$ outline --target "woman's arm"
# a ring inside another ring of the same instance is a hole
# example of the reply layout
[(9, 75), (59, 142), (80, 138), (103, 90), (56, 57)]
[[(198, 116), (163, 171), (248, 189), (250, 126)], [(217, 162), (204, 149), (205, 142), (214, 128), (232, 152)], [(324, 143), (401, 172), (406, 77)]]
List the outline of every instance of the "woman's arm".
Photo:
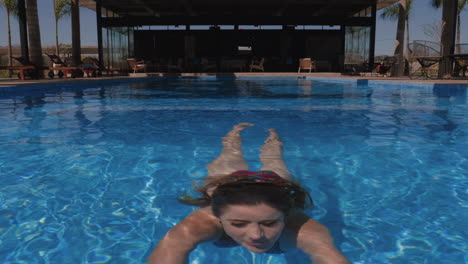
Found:
[(291, 215), (289, 227), (294, 232), (296, 232), (296, 246), (309, 256), (311, 260), (315, 264), (348, 264), (350, 263), (342, 253), (334, 246), (333, 239), (325, 226), (310, 218), (302, 212), (296, 212)]
[(213, 240), (220, 235), (222, 230), (218, 220), (215, 216), (212, 215), (211, 210), (204, 208), (195, 211), (167, 232), (167, 233), (158, 244), (148, 259), (148, 264), (183, 264), (187, 263), (189, 254), (199, 243), (207, 241)]

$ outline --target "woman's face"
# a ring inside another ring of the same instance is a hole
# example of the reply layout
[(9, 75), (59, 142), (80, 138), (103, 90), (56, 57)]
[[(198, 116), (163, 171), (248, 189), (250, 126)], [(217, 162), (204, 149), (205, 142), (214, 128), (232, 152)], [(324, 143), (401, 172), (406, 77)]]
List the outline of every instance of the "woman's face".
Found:
[(229, 205), (223, 208), (220, 219), (226, 234), (239, 244), (253, 252), (258, 253), (262, 253), (268, 251), (280, 237), (285, 225), (284, 221), (285, 219), (284, 213), (272, 207), (262, 203), (257, 205)]

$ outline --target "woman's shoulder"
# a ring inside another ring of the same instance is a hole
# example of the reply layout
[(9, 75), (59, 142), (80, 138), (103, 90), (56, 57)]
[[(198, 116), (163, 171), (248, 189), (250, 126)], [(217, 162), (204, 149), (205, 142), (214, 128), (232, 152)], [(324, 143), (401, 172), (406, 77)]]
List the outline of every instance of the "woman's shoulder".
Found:
[(309, 228), (313, 228), (315, 231), (320, 232), (325, 231), (328, 229), (326, 227), (308, 216), (308, 215), (303, 212), (299, 210), (294, 210), (287, 216), (286, 221), (286, 228), (289, 230), (298, 231), (302, 228), (303, 228), (306, 223)]
[(295, 248), (300, 247), (300, 245), (305, 239), (320, 240), (324, 236), (328, 236), (328, 229), (323, 225), (311, 218), (303, 212), (298, 210), (295, 210), (288, 215), (286, 219), (285, 227), (285, 231), (284, 231), (281, 245), (285, 247), (291, 248)]
[(293, 246), (301, 250), (305, 253), (310, 256), (314, 263), (349, 263), (347, 259), (342, 254), (334, 245), (333, 239), (327, 227), (312, 219), (302, 212), (297, 211), (290, 214), (287, 219), (285, 237), (288, 237), (289, 247)]
[(210, 207), (204, 207), (206, 208), (201, 208), (194, 211), (178, 224), (173, 228), (176, 230), (181, 231), (189, 234), (193, 238), (200, 242), (216, 240), (222, 235), (223, 230), (218, 218), (213, 214)]

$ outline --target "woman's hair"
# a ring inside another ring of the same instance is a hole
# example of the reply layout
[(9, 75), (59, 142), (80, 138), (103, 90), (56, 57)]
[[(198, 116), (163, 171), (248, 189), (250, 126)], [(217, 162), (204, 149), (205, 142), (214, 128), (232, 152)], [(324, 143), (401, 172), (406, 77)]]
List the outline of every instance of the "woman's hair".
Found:
[[(179, 198), (179, 201), (185, 204), (198, 206), (202, 207), (207, 206), (211, 206), (215, 216), (219, 217), (222, 213), (223, 208), (229, 205), (255, 205), (263, 203), (281, 211), (287, 215), (291, 209), (303, 209), (314, 206), (312, 200), (308, 192), (297, 183), (278, 177), (280, 179), (269, 179), (259, 181), (257, 177), (241, 176), (232, 174), (224, 177), (211, 178), (209, 177), (205, 179), (205, 184), (201, 186), (196, 186), (196, 190), (200, 193), (200, 197), (193, 197), (186, 195)], [(210, 197), (209, 190), (213, 191)]]

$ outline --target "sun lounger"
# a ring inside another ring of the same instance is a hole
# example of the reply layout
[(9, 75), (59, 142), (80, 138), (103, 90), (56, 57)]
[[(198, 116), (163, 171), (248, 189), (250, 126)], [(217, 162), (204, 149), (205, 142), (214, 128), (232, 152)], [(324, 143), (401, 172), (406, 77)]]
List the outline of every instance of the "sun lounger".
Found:
[(217, 63), (213, 61), (211, 61), (207, 58), (206, 57), (202, 57), (201, 60), (200, 65), (201, 63), (201, 70), (202, 72), (206, 72), (211, 70), (212, 71), (217, 71)]
[(264, 72), (265, 71), (264, 68), (264, 58), (259, 59), (261, 60), (252, 60), (251, 65), (250, 63), (249, 67), (251, 73), (254, 69), (257, 70)]
[(120, 68), (106, 67), (96, 58), (92, 57), (87, 57), (83, 59), (83, 63), (93, 65), (96, 67), (98, 76), (102, 76), (102, 72), (106, 72), (108, 76), (111, 75), (113, 75), (114, 72), (120, 72), (122, 71)]
[(34, 65), (27, 59), (22, 57), (13, 57), (12, 55), (11, 59), (12, 58), (22, 65), (18, 66), (0, 66), (0, 69), (3, 70), (13, 71), (18, 71), (18, 77), (21, 81), (26, 79), (26, 77), (30, 77), (32, 79), (39, 79), (39, 75), (38, 68)]
[(53, 66), (48, 67), (49, 72), (48, 73), (49, 78), (54, 78), (55, 75), (54, 71), (58, 71), (58, 78), (63, 78), (61, 77), (67, 78), (69, 74), (71, 78), (79, 77), (83, 77), (85, 72), (90, 77), (96, 77), (96, 67), (90, 64), (81, 63), (80, 66), (71, 66), (66, 63), (60, 59), (60, 57), (54, 54), (46, 54), (51, 61)]
[(247, 64), (245, 59), (239, 58), (223, 58), (221, 63), (222, 69), (223, 70), (228, 72), (236, 70), (238, 70), (241, 72), (245, 71), (246, 65)]
[(18, 78), (21, 80), (25, 80), (25, 78), (29, 76), (33, 79), (34, 79), (38, 78), (30, 72), (37, 70), (35, 66), (0, 66), (0, 70), (6, 70), (11, 71), (13, 70), (18, 71)]
[(182, 72), (184, 71), (184, 67), (183, 66), (184, 62), (183, 58), (178, 58), (175, 64), (170, 59), (167, 65), (167, 68), (168, 72), (173, 71), (171, 70)]

